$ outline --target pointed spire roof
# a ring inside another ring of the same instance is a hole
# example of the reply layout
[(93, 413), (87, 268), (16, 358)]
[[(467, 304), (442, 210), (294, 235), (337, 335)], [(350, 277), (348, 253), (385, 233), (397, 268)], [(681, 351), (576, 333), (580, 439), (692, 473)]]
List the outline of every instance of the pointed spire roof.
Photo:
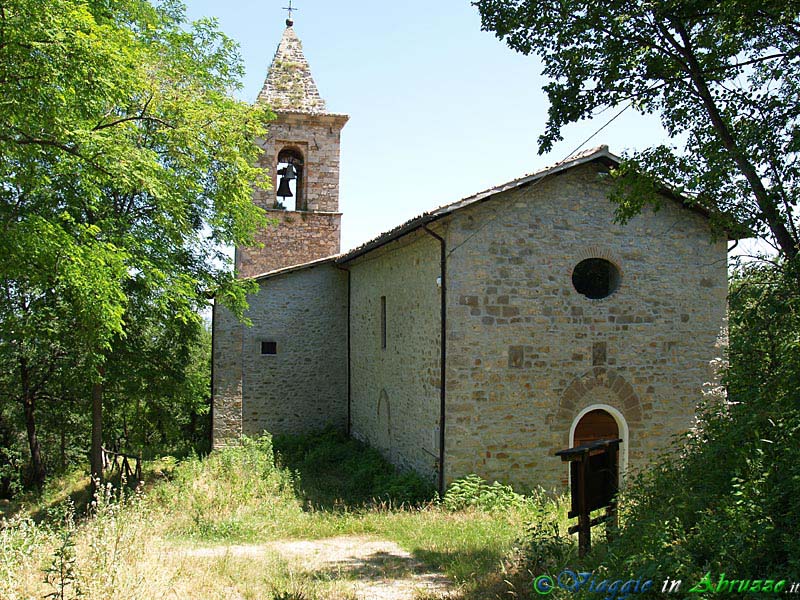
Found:
[(325, 102), (321, 97), (311, 74), (310, 67), (303, 53), (302, 44), (295, 32), (289, 19), (287, 25), (268, 72), (263, 88), (256, 101), (268, 103), (274, 110), (287, 110), (314, 113), (324, 113), (326, 109)]

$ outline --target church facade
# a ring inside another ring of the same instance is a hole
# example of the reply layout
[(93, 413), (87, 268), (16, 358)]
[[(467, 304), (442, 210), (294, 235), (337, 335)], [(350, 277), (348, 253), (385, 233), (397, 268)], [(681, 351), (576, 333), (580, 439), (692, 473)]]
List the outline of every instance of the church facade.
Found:
[(645, 211), (625, 225), (616, 224), (605, 175), (619, 160), (602, 146), (562, 163), (426, 213), (349, 252), (340, 253), (338, 192), (339, 134), (348, 117), (326, 113), (292, 26), (287, 25), (260, 98), (274, 107), (277, 117), (264, 144), (264, 165), (293, 204), (272, 192), (254, 198), (278, 223), (263, 233), (264, 248), (237, 248), (236, 264), (239, 275), (255, 279), (260, 290), (249, 298), (251, 327), (241, 325), (223, 308), (215, 306), (213, 328), (213, 435), (215, 448), (264, 431), (295, 434), (333, 426), (375, 447), (397, 466), (414, 470), (440, 487), (471, 473), (526, 489), (539, 485), (549, 489), (566, 486), (567, 469), (553, 454), (558, 450), (602, 437), (621, 437), (620, 470), (639, 469), (691, 425), (705, 383), (714, 379), (711, 362), (721, 354), (719, 339), (725, 325), (727, 285), (726, 240), (712, 240), (707, 214), (685, 207), (679, 197), (668, 194), (659, 212)]

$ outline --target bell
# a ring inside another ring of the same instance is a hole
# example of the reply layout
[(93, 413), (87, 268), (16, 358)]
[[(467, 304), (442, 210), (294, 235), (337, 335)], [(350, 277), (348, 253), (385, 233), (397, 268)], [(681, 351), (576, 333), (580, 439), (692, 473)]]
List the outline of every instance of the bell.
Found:
[(294, 197), (289, 185), (289, 178), (285, 175), (283, 175), (280, 180), (279, 187), (277, 192), (277, 196), (285, 198), (286, 197)]
[(291, 162), (287, 164), (286, 169), (282, 169), (284, 177), (289, 180), (293, 180), (297, 178), (297, 172), (295, 166)]

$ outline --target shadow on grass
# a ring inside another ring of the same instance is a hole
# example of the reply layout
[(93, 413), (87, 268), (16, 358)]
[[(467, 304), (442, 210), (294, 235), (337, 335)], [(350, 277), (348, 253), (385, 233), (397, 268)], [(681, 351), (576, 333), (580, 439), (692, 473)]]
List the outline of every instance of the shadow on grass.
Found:
[[(86, 516), (92, 497), (91, 481), (87, 473), (79, 477), (67, 477), (68, 481), (55, 484), (40, 491), (29, 491), (18, 500), (0, 504), (0, 519), (4, 518), (9, 519), (19, 516), (26, 516), (38, 524), (48, 521), (58, 508), (66, 502), (70, 502), (74, 508), (74, 514), (78, 519)], [(143, 483), (147, 487), (159, 480), (165, 479), (164, 473), (145, 470)], [(106, 482), (111, 483), (115, 490), (119, 489), (123, 484), (120, 473), (113, 473), (106, 477)], [(135, 491), (137, 485), (133, 482), (123, 482), (130, 493)]]
[(288, 436), (275, 436), (273, 442), (277, 463), (293, 472), (295, 476), (295, 492), (307, 508), (328, 511), (359, 508), (377, 504), (385, 504), (393, 506), (422, 504), (433, 499), (435, 492), (432, 485), (411, 472), (399, 472), (374, 449), (337, 431), (329, 429), (320, 433)]
[[(331, 563), (322, 568), (315, 570), (313, 575), (317, 579), (328, 580), (334, 578), (342, 578), (362, 580), (389, 579), (404, 579), (416, 574), (427, 573), (429, 569), (411, 556), (384, 551), (378, 551), (364, 557), (348, 557)], [(447, 579), (442, 576), (438, 576), (446, 583)]]
[(91, 486), (87, 475), (65, 488), (54, 493), (48, 490), (27, 492), (22, 498), (0, 506), (0, 518), (10, 519), (19, 516), (27, 516), (38, 524), (47, 521), (56, 508), (69, 501), (74, 506), (76, 515), (81, 516), (85, 513), (91, 500)]
[(533, 584), (534, 577), (524, 568), (511, 564), (507, 555), (500, 550), (486, 549), (471, 550), (441, 551), (418, 550), (413, 553), (414, 557), (431, 568), (446, 572), (459, 589), (455, 596), (425, 596), (420, 600), (430, 600), (442, 598), (456, 598), (460, 600), (504, 600), (509, 598), (531, 600), (538, 595), (534, 593)]
[(415, 559), (432, 567), (458, 576), (460, 572), (467, 574), (471, 572), (485, 572), (496, 567), (505, 555), (500, 549), (481, 548), (479, 549), (469, 549), (441, 551), (418, 549), (412, 553)]
[(365, 597), (395, 598), (400, 597), (429, 598), (449, 598), (448, 593), (454, 586), (451, 579), (437, 572), (405, 552), (376, 551), (364, 556), (355, 556), (333, 561), (311, 571), (311, 577), (317, 581), (355, 581)]

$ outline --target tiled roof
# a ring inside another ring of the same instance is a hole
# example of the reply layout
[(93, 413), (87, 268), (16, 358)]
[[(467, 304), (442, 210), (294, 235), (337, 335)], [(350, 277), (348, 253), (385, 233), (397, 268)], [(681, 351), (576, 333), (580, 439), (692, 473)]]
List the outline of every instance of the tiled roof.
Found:
[(609, 152), (608, 146), (603, 145), (574, 155), (567, 159), (545, 169), (524, 176), (494, 187), (457, 201), (426, 212), (346, 253), (337, 258), (337, 262), (344, 263), (387, 243), (431, 222), (439, 219), (461, 209), (483, 201), (499, 193), (529, 184), (548, 176), (588, 162), (599, 160), (615, 166), (620, 163), (620, 158)]

